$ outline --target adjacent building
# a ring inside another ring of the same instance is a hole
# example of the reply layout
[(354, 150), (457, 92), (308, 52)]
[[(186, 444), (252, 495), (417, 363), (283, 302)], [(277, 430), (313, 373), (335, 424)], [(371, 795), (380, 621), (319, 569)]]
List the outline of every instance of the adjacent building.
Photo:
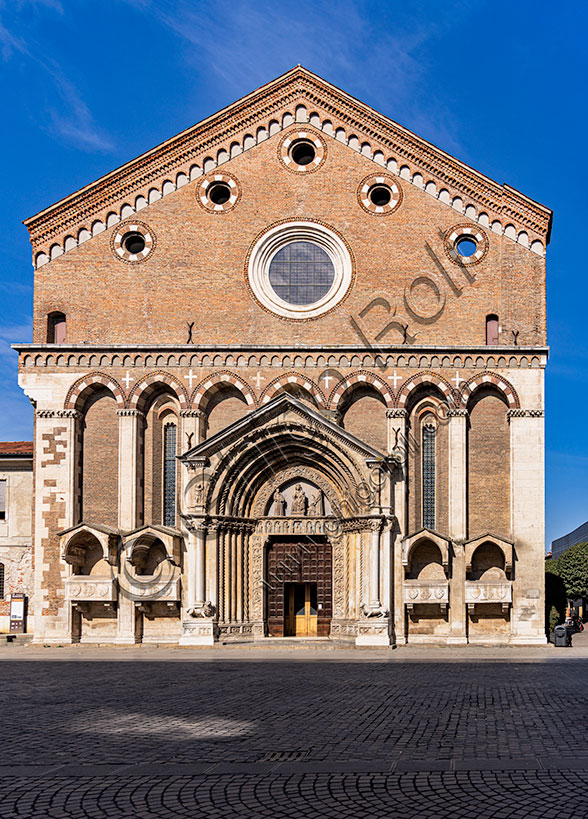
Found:
[(300, 66), (223, 110), (26, 220), (35, 266), (33, 343), (18, 344), (20, 384), (35, 406), (34, 580), (36, 640), (46, 643), (83, 642), (196, 644), (293, 638), (335, 639), (361, 645), (487, 642), (544, 643), (544, 371), (546, 364), (545, 254), (552, 212), (508, 185), (495, 182)]
[(33, 614), (32, 540), (33, 462), (33, 443), (25, 440), (15, 442), (0, 442), (0, 632), (8, 632), (10, 624), (10, 598), (12, 594), (25, 594), (27, 598), (27, 606), (29, 615)]

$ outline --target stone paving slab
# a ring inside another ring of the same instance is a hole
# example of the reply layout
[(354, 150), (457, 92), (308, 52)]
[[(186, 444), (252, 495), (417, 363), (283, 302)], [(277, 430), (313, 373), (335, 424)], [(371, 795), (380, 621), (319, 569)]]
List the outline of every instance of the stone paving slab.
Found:
[(580, 640), (570, 651), (543, 647), (524, 649), (472, 648), (362, 652), (349, 649), (280, 651), (279, 657), (259, 650), (185, 652), (172, 649), (41, 648), (3, 649), (0, 664), (0, 819), (111, 819), (183, 817), (295, 817), (462, 818), (580, 819), (588, 816), (588, 653)]

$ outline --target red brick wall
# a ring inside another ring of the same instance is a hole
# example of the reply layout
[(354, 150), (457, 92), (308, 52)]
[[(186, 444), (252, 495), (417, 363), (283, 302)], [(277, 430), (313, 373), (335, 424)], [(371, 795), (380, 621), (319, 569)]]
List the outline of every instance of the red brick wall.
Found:
[(82, 519), (86, 522), (118, 527), (118, 418), (116, 414), (116, 401), (108, 391), (102, 390), (90, 398), (86, 406), (84, 422), (82, 462)]
[(343, 420), (344, 428), (381, 452), (386, 454), (387, 444), (387, 423), (385, 405), (382, 401), (369, 394), (358, 393), (357, 398), (344, 413)]
[[(67, 313), (68, 342), (136, 342), (138, 338), (163, 343), (185, 343), (187, 336), (186, 321), (195, 321), (194, 343), (356, 343), (359, 339), (348, 318), (355, 316), (377, 295), (384, 296), (418, 335), (418, 343), (485, 343), (485, 315), (496, 312), (504, 329), (501, 342), (512, 342), (511, 329), (520, 330), (519, 344), (545, 343), (544, 259), (486, 228), (490, 249), (484, 261), (468, 269), (474, 283), (444, 254), (443, 235), (448, 228), (470, 220), (402, 179), (397, 180), (405, 196), (398, 211), (381, 218), (364, 212), (357, 200), (357, 189), (364, 176), (377, 171), (376, 164), (327, 136), (327, 159), (317, 172), (306, 175), (291, 173), (278, 161), (276, 136), (228, 162), (222, 169), (237, 176), (242, 190), (241, 200), (225, 214), (208, 213), (196, 202), (194, 181), (143, 210), (136, 217), (149, 226), (158, 239), (153, 255), (142, 264), (128, 264), (113, 257), (109, 244), (115, 226), (37, 270), (35, 280), (34, 341), (45, 341), (47, 314), (56, 309)], [(347, 300), (326, 317), (305, 323), (290, 323), (265, 312), (248, 294), (243, 274), (247, 252), (257, 235), (277, 220), (299, 218), (321, 219), (339, 231), (349, 243), (357, 263), (357, 280)], [(423, 272), (437, 280), (446, 301), (439, 319), (431, 324), (408, 317), (404, 303), (405, 289)], [(361, 319), (372, 339), (384, 327), (391, 316), (380, 306)], [(401, 342), (401, 334), (393, 330), (380, 341), (384, 344)]]
[(468, 493), (468, 535), (472, 537), (489, 531), (495, 534), (510, 538), (510, 432), (507, 417), (507, 408), (500, 398), (490, 393), (480, 393), (473, 401), (470, 407), (470, 423), (468, 435), (468, 464), (469, 470)]

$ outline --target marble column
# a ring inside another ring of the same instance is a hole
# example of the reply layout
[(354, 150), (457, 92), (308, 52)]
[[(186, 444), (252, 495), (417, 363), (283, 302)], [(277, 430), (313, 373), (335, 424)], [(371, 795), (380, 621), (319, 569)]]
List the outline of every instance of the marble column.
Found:
[(405, 624), (404, 587), (404, 568), (402, 562), (402, 538), (408, 534), (407, 501), (408, 457), (408, 438), (407, 431), (408, 417), (406, 409), (394, 408), (386, 411), (388, 430), (388, 454), (398, 454), (399, 461), (394, 476), (394, 505), (393, 512), (397, 521), (395, 532), (392, 536), (393, 541), (392, 564), (392, 591), (391, 610), (393, 614), (394, 631), (396, 643), (402, 644), (406, 641)]
[(513, 602), (511, 614), (512, 642), (519, 644), (546, 644), (543, 607), (544, 591), (544, 415), (543, 409), (514, 409), (507, 412), (510, 428), (511, 487), (511, 536), (515, 543), (516, 555), (516, 566), (513, 585)]
[(467, 535), (467, 410), (462, 408), (448, 409), (448, 491), (449, 535), (453, 542), (453, 558), (451, 562), (451, 570), (449, 600), (449, 630), (448, 643), (462, 644), (467, 642), (467, 613), (465, 601), (465, 582), (466, 578), (465, 555), (463, 542)]

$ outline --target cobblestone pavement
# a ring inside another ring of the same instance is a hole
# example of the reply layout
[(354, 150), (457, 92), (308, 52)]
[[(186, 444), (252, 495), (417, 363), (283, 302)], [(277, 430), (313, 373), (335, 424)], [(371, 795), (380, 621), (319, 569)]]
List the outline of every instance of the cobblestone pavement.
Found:
[(430, 819), (505, 817), (588, 818), (588, 651), (580, 649), (410, 650), (387, 651), (222, 649), (199, 652), (174, 649), (10, 648), (0, 649), (0, 817), (150, 819), (169, 817), (306, 817), (416, 817)]

